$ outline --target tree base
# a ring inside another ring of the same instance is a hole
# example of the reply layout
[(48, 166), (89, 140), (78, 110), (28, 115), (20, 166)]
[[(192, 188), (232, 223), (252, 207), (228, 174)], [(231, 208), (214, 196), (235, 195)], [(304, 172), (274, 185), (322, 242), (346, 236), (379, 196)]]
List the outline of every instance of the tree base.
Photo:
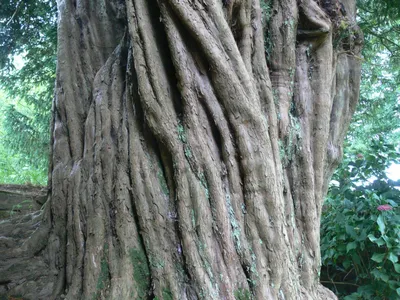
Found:
[(49, 299), (53, 289), (55, 274), (51, 274), (48, 265), (48, 260), (43, 249), (45, 242), (43, 236), (39, 237), (43, 231), (43, 227), (41, 227), (42, 211), (38, 211), (17, 216), (1, 221), (0, 226), (0, 257), (2, 258), (0, 262), (0, 299), (22, 299), (26, 300)]

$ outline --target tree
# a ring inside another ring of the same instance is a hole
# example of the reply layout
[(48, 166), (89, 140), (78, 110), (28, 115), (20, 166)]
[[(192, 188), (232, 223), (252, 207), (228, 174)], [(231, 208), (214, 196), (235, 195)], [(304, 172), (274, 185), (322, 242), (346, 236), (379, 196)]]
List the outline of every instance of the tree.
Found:
[[(0, 181), (13, 179), (13, 183), (17, 181), (47, 184), (47, 174), (50, 136), (49, 131), (51, 104), (54, 91), (56, 52), (56, 4), (54, 0), (26, 1), (9, 0), (3, 1), (0, 10), (0, 89), (4, 91), (4, 97), (0, 97), (1, 115), (0, 133), (2, 137), (0, 145), (0, 164), (6, 167), (14, 166), (18, 171), (12, 175), (0, 174)], [(16, 68), (15, 64), (16, 56), (25, 62)]]
[(400, 106), (399, 99), (400, 91), (397, 84), (400, 80), (399, 63), (400, 43), (399, 39), (400, 27), (400, 8), (393, 0), (378, 1), (362, 0), (357, 3), (359, 10), (360, 25), (365, 37), (365, 47), (363, 47), (363, 56), (365, 60), (363, 64), (360, 100), (350, 128), (345, 147), (349, 152), (367, 154), (377, 138), (384, 138), (386, 143), (399, 144), (400, 138), (400, 123), (399, 118)]
[[(63, 294), (68, 299), (336, 299), (334, 295), (319, 283), (318, 274), (320, 267), (319, 227), (322, 204), (330, 177), (341, 156), (343, 140), (358, 99), (362, 34), (355, 22), (355, 1), (270, 1), (168, 0), (153, 2), (144, 0), (116, 1), (58, 1), (58, 60), (55, 98), (53, 111), (50, 192), (42, 223), (33, 236), (14, 252), (3, 256), (11, 260), (18, 254), (37, 271), (34, 292), (36, 298), (53, 299)], [(31, 280), (16, 284), (14, 290), (32, 291)], [(16, 281), (15, 271), (6, 270), (2, 280)]]

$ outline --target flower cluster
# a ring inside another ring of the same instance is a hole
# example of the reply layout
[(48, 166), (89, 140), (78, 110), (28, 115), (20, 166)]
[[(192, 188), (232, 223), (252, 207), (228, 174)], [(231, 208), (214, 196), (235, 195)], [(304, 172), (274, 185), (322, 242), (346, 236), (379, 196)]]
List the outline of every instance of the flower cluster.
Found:
[(388, 204), (383, 204), (385, 205), (379, 205), (377, 208), (377, 210), (381, 211), (385, 211), (392, 210), (393, 208), (392, 206)]

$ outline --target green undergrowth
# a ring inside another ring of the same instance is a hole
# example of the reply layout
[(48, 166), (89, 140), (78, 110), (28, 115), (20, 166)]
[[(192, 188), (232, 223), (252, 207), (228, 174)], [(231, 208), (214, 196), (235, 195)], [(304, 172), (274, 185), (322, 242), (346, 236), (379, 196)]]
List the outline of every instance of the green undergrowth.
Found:
[(13, 154), (8, 151), (1, 142), (1, 133), (0, 135), (0, 184), (22, 184), (43, 185), (47, 185), (47, 167), (39, 166), (35, 166), (31, 164), (27, 163), (21, 158), (22, 154)]
[(347, 154), (343, 163), (335, 174), (333, 183), (329, 190), (327, 202), (324, 206), (321, 224), (321, 258), (322, 262), (321, 277), (321, 282), (335, 292), (342, 300), (358, 300), (365, 299), (369, 300), (400, 299), (400, 181), (390, 180), (387, 176), (385, 170), (392, 163), (399, 163), (398, 159), (400, 155), (395, 146), (387, 143), (381, 138), (375, 138), (367, 151)]
[(22, 184), (47, 185), (47, 152), (48, 147), (43, 140), (50, 141), (46, 135), (37, 137), (38, 133), (28, 126), (22, 124), (29, 119), (27, 115), (33, 114), (31, 107), (22, 101), (18, 102), (14, 99), (7, 97), (4, 92), (0, 90), (0, 178), (0, 184)]

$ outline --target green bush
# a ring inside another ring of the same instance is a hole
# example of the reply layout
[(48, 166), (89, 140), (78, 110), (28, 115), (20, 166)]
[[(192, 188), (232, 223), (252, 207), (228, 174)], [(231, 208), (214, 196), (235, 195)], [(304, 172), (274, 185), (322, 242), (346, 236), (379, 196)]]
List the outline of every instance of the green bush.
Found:
[[(48, 153), (46, 145), (38, 138), (31, 141), (24, 139), (24, 136), (34, 136), (28, 132), (22, 133), (23, 129), (16, 130), (15, 134), (7, 134), (4, 129), (4, 118), (6, 118), (5, 114), (3, 114), (4, 110), (0, 107), (0, 184), (22, 184), (45, 185), (47, 184), (47, 159)], [(0, 104), (4, 104), (4, 98), (1, 97), (1, 90), (0, 92)], [(15, 143), (20, 143), (16, 147)]]
[(336, 174), (323, 210), (321, 225), (321, 254), (322, 260), (321, 281), (338, 295), (346, 300), (355, 299), (400, 299), (400, 219), (399, 212), (400, 198), (399, 183), (386, 178), (385, 169), (392, 163), (396, 163), (399, 156), (394, 146), (385, 144), (382, 138), (376, 138), (373, 142), (367, 154), (354, 153), (346, 158)]

